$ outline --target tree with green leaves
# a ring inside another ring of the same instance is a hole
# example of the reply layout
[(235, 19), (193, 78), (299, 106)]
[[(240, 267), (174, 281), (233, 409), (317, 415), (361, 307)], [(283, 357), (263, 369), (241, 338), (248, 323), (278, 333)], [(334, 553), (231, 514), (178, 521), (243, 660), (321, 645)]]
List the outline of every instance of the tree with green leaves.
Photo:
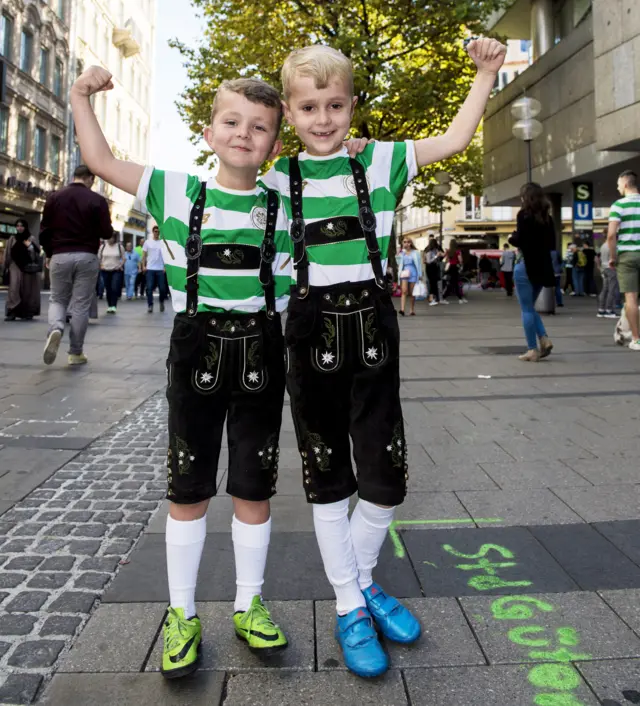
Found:
[[(352, 125), (352, 135), (384, 140), (416, 139), (445, 132), (465, 98), (475, 75), (475, 67), (467, 55), (462, 42), (466, 36), (480, 33), (488, 16), (504, 4), (503, 0), (287, 0), (190, 0), (205, 22), (204, 36), (198, 46), (190, 47), (176, 40), (172, 43), (185, 58), (190, 82), (178, 103), (181, 115), (193, 132), (195, 141), (209, 123), (213, 97), (222, 80), (245, 76), (256, 76), (280, 87), (280, 69), (289, 51), (314, 43), (327, 44), (343, 52), (354, 63), (355, 91), (359, 99)], [(417, 204), (438, 208), (440, 202), (429, 187), (437, 170), (446, 169), (463, 193), (480, 193), (482, 188), (482, 155), (480, 142), (477, 137), (466, 152), (422, 170), (413, 185)], [(284, 126), (284, 154), (293, 154), (300, 150), (300, 143), (290, 126)], [(203, 152), (198, 163), (205, 164), (212, 156), (210, 152)]]

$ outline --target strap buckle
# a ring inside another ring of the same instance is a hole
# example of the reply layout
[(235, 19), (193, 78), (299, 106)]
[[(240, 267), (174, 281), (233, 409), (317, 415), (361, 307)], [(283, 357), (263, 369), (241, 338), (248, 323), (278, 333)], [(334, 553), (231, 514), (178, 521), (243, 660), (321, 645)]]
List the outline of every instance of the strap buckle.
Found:
[(261, 256), (261, 260), (266, 264), (272, 264), (276, 258), (277, 252), (274, 241), (265, 239), (262, 243), (260, 250)]
[(375, 232), (377, 223), (375, 214), (372, 209), (366, 206), (362, 206), (359, 210), (359, 215), (358, 215), (361, 227), (366, 232)]
[(201, 256), (203, 245), (201, 237), (196, 233), (192, 233), (187, 239), (185, 246), (185, 250), (186, 256), (188, 260), (197, 260)]
[(293, 219), (291, 223), (290, 234), (291, 240), (295, 243), (299, 243), (304, 239), (305, 235), (305, 222), (303, 218), (298, 217)]

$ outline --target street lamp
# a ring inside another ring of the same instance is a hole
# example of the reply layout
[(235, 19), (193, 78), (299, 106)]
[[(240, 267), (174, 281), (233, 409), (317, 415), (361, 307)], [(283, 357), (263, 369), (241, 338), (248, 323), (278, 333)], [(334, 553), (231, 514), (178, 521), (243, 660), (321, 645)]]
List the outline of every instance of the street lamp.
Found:
[(438, 171), (435, 176), (436, 183), (433, 187), (434, 193), (440, 197), (440, 211), (439, 234), (439, 244), (442, 248), (443, 236), (443, 216), (444, 198), (451, 190), (451, 177), (446, 171)]
[(512, 129), (513, 135), (518, 139), (527, 143), (527, 181), (529, 184), (532, 180), (532, 164), (531, 141), (540, 136), (543, 130), (542, 123), (534, 118), (541, 112), (541, 105), (539, 101), (530, 97), (524, 96), (515, 101), (511, 106), (511, 114), (518, 121), (514, 123)]

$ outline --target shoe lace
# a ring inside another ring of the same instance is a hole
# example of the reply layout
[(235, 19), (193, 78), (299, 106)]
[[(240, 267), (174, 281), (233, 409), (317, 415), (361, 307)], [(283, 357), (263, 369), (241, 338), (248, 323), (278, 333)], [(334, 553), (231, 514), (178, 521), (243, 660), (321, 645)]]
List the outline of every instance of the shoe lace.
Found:
[(189, 630), (189, 625), (188, 621), (182, 618), (173, 608), (169, 607), (167, 620), (165, 624), (166, 628), (165, 633), (165, 645), (167, 650), (171, 652), (180, 647), (187, 637)]
[(262, 632), (266, 632), (270, 630), (276, 630), (278, 627), (273, 621), (267, 608), (261, 603), (257, 602), (251, 606), (246, 615), (246, 621), (249, 625), (249, 630), (254, 626)]

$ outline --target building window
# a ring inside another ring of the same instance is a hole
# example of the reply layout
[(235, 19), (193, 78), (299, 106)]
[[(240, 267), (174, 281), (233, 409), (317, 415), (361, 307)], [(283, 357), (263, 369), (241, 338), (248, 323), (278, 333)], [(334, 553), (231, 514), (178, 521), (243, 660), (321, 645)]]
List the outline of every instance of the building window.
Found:
[(530, 48), (531, 44), (531, 40), (530, 40), (522, 39), (524, 40), (520, 40), (520, 48), (521, 52), (525, 53), (529, 53)]
[(65, 18), (65, 0), (57, 0), (57, 10), (56, 10), (58, 17), (62, 20), (66, 19)]
[(42, 47), (40, 54), (40, 83), (47, 87), (49, 79), (49, 62), (50, 52), (48, 48)]
[(0, 19), (0, 52), (7, 60), (11, 61), (12, 59), (13, 23), (12, 18), (3, 13)]
[(20, 69), (26, 73), (31, 73), (32, 63), (33, 35), (27, 30), (23, 29), (21, 34), (20, 57)]
[(9, 113), (9, 109), (5, 106), (0, 106), (0, 152), (7, 153), (8, 141), (8, 133)]
[(46, 130), (37, 125), (35, 135), (35, 166), (41, 169), (46, 169)]
[(60, 59), (56, 59), (55, 64), (54, 70), (53, 85), (53, 91), (57, 97), (62, 97), (62, 92), (63, 76), (64, 70), (63, 63)]
[(51, 137), (50, 148), (50, 169), (53, 174), (59, 175), (60, 157), (61, 145), (61, 141), (60, 137), (54, 135)]
[(18, 119), (16, 153), (16, 158), (21, 161), (26, 161), (27, 157), (28, 126), (28, 122), (27, 118), (20, 116)]

